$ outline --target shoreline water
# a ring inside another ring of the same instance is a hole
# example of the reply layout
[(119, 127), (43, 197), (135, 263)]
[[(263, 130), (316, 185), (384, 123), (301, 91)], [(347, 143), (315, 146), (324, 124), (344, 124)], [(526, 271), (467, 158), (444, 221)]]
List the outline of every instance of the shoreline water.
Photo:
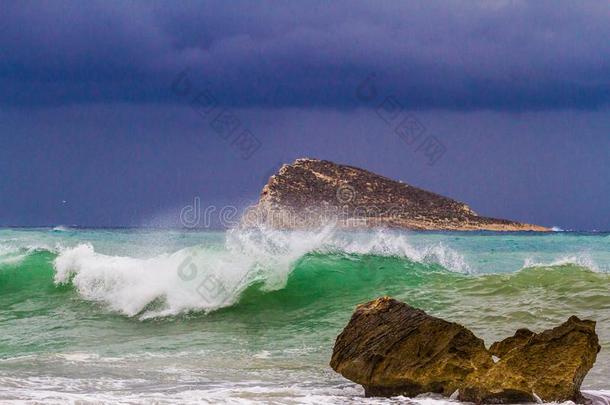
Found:
[[(518, 234), (376, 231), (350, 233), (328, 229), (318, 233), (262, 231), (244, 232), (73, 230), (0, 230), (0, 324), (5, 332), (0, 339), (0, 400), (65, 402), (79, 400), (178, 403), (205, 401), (250, 401), (358, 403), (363, 400), (361, 389), (335, 374), (328, 365), (334, 339), (348, 320), (356, 304), (381, 295), (392, 295), (438, 316), (464, 324), (489, 342), (511, 335), (519, 326), (539, 331), (563, 321), (571, 314), (596, 320), (602, 350), (582, 389), (600, 391), (610, 388), (610, 326), (610, 254), (606, 249), (610, 234)], [(205, 276), (215, 274), (231, 296), (220, 301), (197, 290)], [(197, 268), (197, 278), (182, 279), (177, 269), (187, 256)], [(369, 403), (411, 402), (407, 399), (373, 400)], [(446, 401), (429, 397), (414, 402), (428, 403)]]

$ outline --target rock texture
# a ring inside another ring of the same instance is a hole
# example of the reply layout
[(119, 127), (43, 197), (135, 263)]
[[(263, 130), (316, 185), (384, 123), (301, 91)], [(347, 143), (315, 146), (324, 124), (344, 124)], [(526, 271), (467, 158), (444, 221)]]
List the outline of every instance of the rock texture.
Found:
[(342, 227), (352, 228), (367, 227), (394, 227), (419, 230), (481, 230), (504, 231), (548, 231), (548, 228), (506, 220), (479, 216), (465, 204), (437, 194), (354, 167), (336, 164), (329, 161), (310, 159), (298, 159), (294, 163), (282, 166), (278, 173), (272, 176), (262, 190), (258, 204), (244, 215), (241, 225), (248, 226), (262, 224), (276, 228), (288, 229), (317, 227), (332, 222)]
[[(459, 390), (459, 400), (480, 403), (505, 403), (534, 402), (539, 398), (545, 401), (566, 401), (585, 402), (579, 387), (592, 366), (600, 349), (595, 331), (595, 322), (571, 317), (562, 325), (538, 334), (525, 329), (518, 330), (515, 335), (492, 345), (489, 351), (485, 348), (483, 341), (463, 326), (428, 315), (423, 311), (388, 297), (384, 297), (358, 306), (348, 324), (336, 340), (330, 365), (333, 369), (352, 381), (363, 385), (367, 396), (390, 396), (403, 395), (411, 397), (424, 393), (437, 393), (448, 396)], [(500, 358), (494, 363), (492, 355)]]
[(527, 342), (535, 333), (526, 328), (522, 328), (517, 330), (513, 336), (505, 339), (500, 342), (496, 342), (492, 344), (489, 350), (491, 354), (500, 358), (504, 356), (508, 352), (514, 348), (522, 346), (526, 344)]
[(595, 322), (571, 316), (566, 322), (555, 328), (536, 334), (528, 330), (520, 329), (514, 336), (492, 345), (490, 351), (500, 358), (499, 362), (483, 375), (473, 377), (466, 387), (460, 391), (460, 400), (481, 403), (493, 403), (512, 395), (521, 400), (511, 402), (534, 402), (533, 392), (545, 402), (564, 402), (570, 400), (576, 402), (585, 402), (579, 388), (584, 378), (593, 365), (600, 348), (595, 330)]
[(449, 396), (456, 391), (470, 374), (489, 370), (494, 364), (491, 357), (484, 346), (484, 342), (463, 326), (430, 316), (423, 311), (388, 297), (384, 297), (358, 306), (349, 323), (336, 340), (330, 365), (335, 370), (347, 378), (364, 386), (366, 396), (390, 396), (403, 395), (411, 397), (426, 392), (438, 393)]

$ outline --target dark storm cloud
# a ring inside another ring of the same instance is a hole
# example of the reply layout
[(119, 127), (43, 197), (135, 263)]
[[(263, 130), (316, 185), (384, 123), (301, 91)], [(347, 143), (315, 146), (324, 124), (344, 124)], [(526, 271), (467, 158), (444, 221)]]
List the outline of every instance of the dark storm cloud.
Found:
[(596, 108), (610, 101), (610, 8), (605, 1), (576, 2), (560, 1), (453, 1), (367, 2), (111, 2), (4, 2), (0, 14), (0, 103), (6, 106), (56, 105), (95, 102), (186, 102), (170, 92), (170, 84), (177, 74), (187, 68), (195, 88), (208, 88), (224, 105), (241, 106), (351, 107), (360, 105), (353, 92), (358, 84), (374, 71), (377, 85), (386, 94), (395, 94), (407, 107), (465, 109), (481, 108), (508, 109)]

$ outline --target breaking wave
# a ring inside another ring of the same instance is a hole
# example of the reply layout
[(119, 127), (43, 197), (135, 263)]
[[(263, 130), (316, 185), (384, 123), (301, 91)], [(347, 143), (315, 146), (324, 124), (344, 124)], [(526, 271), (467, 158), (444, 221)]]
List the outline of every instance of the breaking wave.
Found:
[[(98, 252), (91, 243), (82, 243), (69, 247), (40, 245), (24, 247), (0, 245), (0, 276), (10, 268), (14, 274), (4, 287), (17, 289), (30, 284), (31, 273), (37, 265), (45, 275), (50, 271), (51, 278), (47, 281), (58, 287), (67, 286), (77, 292), (81, 299), (97, 303), (114, 312), (143, 319), (197, 312), (207, 313), (239, 304), (244, 295), (261, 297), (269, 293), (287, 288), (290, 280), (301, 280), (300, 291), (292, 291), (297, 296), (307, 295), (307, 289), (317, 288), (319, 294), (331, 294), (324, 284), (356, 291), (369, 291), (372, 296), (382, 293), (390, 283), (398, 288), (416, 283), (434, 281), (446, 286), (462, 283), (480, 291), (506, 288), (511, 285), (516, 288), (535, 279), (549, 285), (565, 280), (588, 278), (587, 272), (601, 272), (599, 266), (587, 255), (562, 256), (552, 261), (525, 260), (522, 269), (515, 268), (509, 275), (478, 274), (463, 254), (441, 242), (411, 243), (408, 234), (380, 230), (374, 233), (342, 233), (330, 227), (316, 232), (271, 230), (266, 228), (228, 231), (223, 243), (197, 245), (144, 258)], [(556, 271), (542, 275), (537, 269), (550, 268)], [(565, 273), (565, 266), (569, 267), (569, 277)], [(16, 271), (22, 267), (29, 270)]]
[(264, 229), (247, 231), (229, 231), (224, 248), (209, 246), (195, 246), (183, 249), (171, 254), (164, 254), (145, 259), (99, 254), (89, 243), (62, 250), (54, 262), (56, 284), (71, 284), (83, 298), (105, 304), (113, 310), (129, 316), (139, 315), (143, 318), (172, 315), (193, 311), (211, 311), (236, 304), (244, 290), (255, 283), (260, 284), (263, 290), (270, 291), (284, 288), (296, 262), (307, 255), (367, 255), (400, 257), (418, 263), (435, 264), (450, 271), (466, 273), (470, 270), (462, 257), (456, 252), (440, 243), (419, 250), (409, 244), (404, 236), (387, 234), (380, 231), (372, 238), (367, 234), (359, 238), (343, 237), (330, 228), (315, 233), (307, 232), (284, 232)]
[(596, 272), (602, 272), (602, 270), (594, 260), (586, 253), (582, 253), (577, 255), (566, 255), (548, 262), (540, 261), (530, 258), (526, 259), (522, 268), (523, 269), (541, 267), (555, 267), (571, 265), (587, 269)]

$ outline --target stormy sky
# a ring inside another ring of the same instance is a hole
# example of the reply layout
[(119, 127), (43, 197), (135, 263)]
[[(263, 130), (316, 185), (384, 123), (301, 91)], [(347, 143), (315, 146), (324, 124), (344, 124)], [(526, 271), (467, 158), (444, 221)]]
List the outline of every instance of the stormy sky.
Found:
[[(610, 229), (610, 7), (606, 1), (431, 1), (235, 2), (6, 1), (0, 12), (0, 225), (146, 226), (171, 223), (182, 207), (199, 197), (204, 205), (242, 205), (255, 200), (267, 177), (281, 164), (303, 156), (323, 158), (362, 167), (467, 202), (479, 213), (571, 229)], [(429, 154), (431, 141), (437, 145), (436, 155)]]

